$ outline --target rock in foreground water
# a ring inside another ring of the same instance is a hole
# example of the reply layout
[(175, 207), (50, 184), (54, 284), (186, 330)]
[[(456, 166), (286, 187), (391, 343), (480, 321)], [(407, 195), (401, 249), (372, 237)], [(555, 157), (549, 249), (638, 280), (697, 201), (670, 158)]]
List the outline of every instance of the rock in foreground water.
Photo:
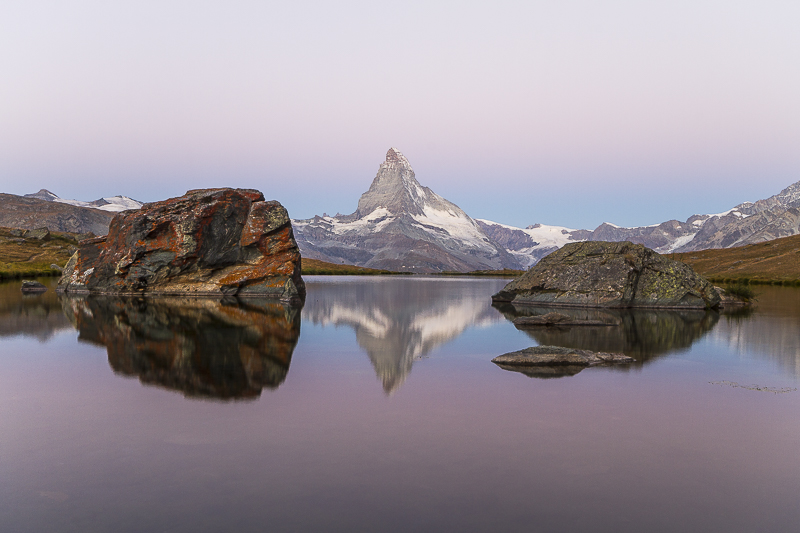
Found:
[(491, 361), (501, 366), (573, 366), (582, 367), (600, 365), (625, 364), (632, 363), (634, 359), (619, 353), (613, 353), (597, 352), (557, 346), (544, 346), (532, 347), (501, 355)]
[(304, 299), (305, 287), (300, 274), (300, 254), (293, 235), (290, 219), (284, 207), (276, 201), (264, 201), (263, 194), (255, 190), (222, 188), (189, 191), (181, 197), (144, 205), (140, 210), (120, 212), (111, 222), (107, 236), (81, 241), (79, 249), (66, 266), (58, 287), (58, 291), (109, 294), (179, 294), (261, 296), (288, 301)]
[(625, 242), (609, 242), (592, 241), (568, 244), (544, 258), (521, 277), (514, 280), (492, 297), (493, 301), (532, 305), (596, 307), (706, 308), (719, 307), (720, 296), (711, 283), (695, 273), (693, 269), (684, 263), (667, 258), (641, 245)]
[(21, 292), (43, 292), (47, 291), (47, 287), (43, 284), (37, 281), (23, 280), (21, 283)]
[(578, 319), (558, 312), (550, 312), (541, 315), (517, 317), (513, 321), (514, 325), (520, 328), (543, 326), (548, 327), (589, 326), (615, 326), (620, 324), (617, 322), (610, 322), (595, 320)]

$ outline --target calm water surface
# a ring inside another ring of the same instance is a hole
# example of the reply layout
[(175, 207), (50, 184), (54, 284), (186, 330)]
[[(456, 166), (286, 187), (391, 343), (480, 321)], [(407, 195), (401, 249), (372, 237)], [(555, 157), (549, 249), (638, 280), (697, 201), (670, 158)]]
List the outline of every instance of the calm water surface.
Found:
[[(517, 330), (509, 319), (547, 309), (492, 308), (489, 297), (508, 280), (474, 279), (308, 277), (308, 299), (302, 310), (256, 300), (61, 298), (50, 292), (22, 297), (18, 283), (0, 284), (0, 530), (5, 532), (410, 531), (795, 531), (800, 518), (800, 290), (763, 287), (758, 308), (752, 313), (569, 311), (579, 316), (618, 320), (619, 327)], [(630, 367), (527, 374), (502, 370), (489, 361), (497, 355), (539, 343), (624, 352), (638, 360)]]

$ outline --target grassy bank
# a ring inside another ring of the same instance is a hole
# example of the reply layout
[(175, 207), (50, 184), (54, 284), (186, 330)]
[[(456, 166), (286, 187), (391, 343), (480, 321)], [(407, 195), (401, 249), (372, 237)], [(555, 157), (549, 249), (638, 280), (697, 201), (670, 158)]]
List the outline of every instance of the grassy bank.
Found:
[(59, 276), (61, 272), (50, 267), (52, 263), (63, 267), (71, 256), (71, 247), (77, 246), (77, 236), (73, 234), (52, 232), (49, 240), (44, 241), (17, 236), (10, 228), (0, 228), (0, 280), (44, 276)]
[(518, 277), (524, 274), (525, 270), (505, 269), (500, 270), (479, 270), (467, 272), (445, 271), (437, 274), (437, 275), (450, 276), (467, 276), (490, 277), (506, 277), (513, 278)]
[(303, 258), (301, 261), (301, 267), (302, 275), (407, 275), (411, 272), (397, 272), (393, 271), (360, 267), (352, 265), (331, 263), (315, 259)]
[(687, 263), (699, 273), (711, 281), (717, 283), (765, 284), (778, 285), (800, 285), (800, 234), (762, 243), (733, 248), (709, 250), (676, 254), (668, 254), (667, 256)]

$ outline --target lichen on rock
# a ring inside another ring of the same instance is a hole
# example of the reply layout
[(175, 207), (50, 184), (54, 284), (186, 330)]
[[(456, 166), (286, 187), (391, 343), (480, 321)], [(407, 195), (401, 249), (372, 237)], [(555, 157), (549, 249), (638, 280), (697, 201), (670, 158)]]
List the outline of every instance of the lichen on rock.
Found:
[(644, 246), (627, 242), (590, 241), (568, 244), (544, 258), (521, 277), (514, 280), (492, 297), (493, 301), (532, 305), (595, 307), (710, 308), (719, 307), (720, 296), (712, 284), (694, 272), (690, 265), (664, 257)]
[(116, 294), (147, 294), (247, 295), (270, 297), (286, 301), (301, 300), (305, 297), (305, 287), (300, 274), (300, 253), (294, 238), (290, 219), (284, 207), (276, 201), (265, 201), (262, 193), (257, 190), (223, 188), (194, 190), (181, 197), (144, 205), (140, 210), (120, 212), (111, 222), (107, 236), (81, 241), (79, 249), (66, 266), (58, 287), (59, 291), (85, 293)]

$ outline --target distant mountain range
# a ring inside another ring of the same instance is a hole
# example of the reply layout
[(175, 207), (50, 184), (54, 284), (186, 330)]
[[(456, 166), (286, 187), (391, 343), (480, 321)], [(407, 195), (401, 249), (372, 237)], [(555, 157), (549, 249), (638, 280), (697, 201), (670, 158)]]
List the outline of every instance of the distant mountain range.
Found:
[(116, 196), (108, 198), (103, 198), (89, 202), (74, 200), (63, 199), (46, 189), (40, 189), (37, 193), (33, 193), (24, 195), (25, 198), (33, 198), (51, 202), (62, 203), (75, 206), (93, 208), (111, 212), (118, 212), (133, 209), (138, 209), (142, 207), (143, 203), (125, 196)]
[(528, 268), (546, 255), (569, 242), (584, 241), (629, 241), (642, 244), (661, 253), (682, 252), (713, 248), (727, 248), (771, 240), (800, 233), (800, 181), (768, 199), (742, 203), (723, 213), (692, 216), (684, 222), (672, 220), (656, 225), (626, 228), (605, 222), (593, 230), (535, 224), (523, 229), (484, 219), (472, 219), (459, 207), (419, 184), (407, 159), (397, 149), (391, 148), (369, 190), (359, 200), (358, 209), (352, 215), (320, 216), (304, 220), (293, 220), (296, 238), (304, 256), (331, 262), (342, 262), (366, 267), (423, 272), (450, 270), (464, 271), (505, 268)]
[[(482, 219), (473, 219), (457, 206), (419, 183), (409, 162), (396, 148), (390, 148), (370, 187), (360, 198), (355, 212), (349, 215), (321, 216), (293, 221), (295, 236), (304, 257), (371, 268), (422, 273), (446, 271), (461, 271), (528, 268), (546, 255), (569, 242), (584, 241), (630, 241), (642, 244), (661, 253), (683, 252), (740, 246), (800, 234), (800, 182), (796, 182), (772, 197), (754, 202), (744, 202), (723, 213), (691, 216), (685, 221), (671, 220), (651, 226), (621, 227), (606, 222), (591, 230), (536, 224), (521, 228)], [(105, 234), (113, 212), (140, 208), (142, 203), (124, 196), (104, 198), (90, 202), (63, 199), (43, 188), (37, 193), (20, 196), (0, 194), (0, 226), (31, 229), (43, 226), (58, 231)]]
[(33, 229), (46, 227), (53, 231), (67, 232), (81, 234), (93, 233), (97, 235), (103, 235), (107, 233), (109, 224), (114, 214), (110, 212), (92, 208), (83, 207), (31, 197), (27, 197), (8, 194), (0, 194), (0, 226), (12, 228)]
[(598, 241), (629, 241), (642, 244), (661, 253), (684, 252), (716, 248), (728, 248), (767, 241), (800, 233), (800, 182), (796, 182), (772, 197), (754, 202), (744, 202), (725, 212), (711, 215), (694, 215), (685, 221), (672, 220), (655, 225), (638, 227), (620, 227), (610, 223), (603, 223), (594, 230), (575, 230), (538, 224), (522, 229), (486, 220), (477, 220), (481, 227), (487, 235), (507, 249), (527, 268), (549, 253), (566, 243), (585, 240)]
[(13, 228), (34, 229), (47, 226), (51, 231), (71, 232), (70, 233), (103, 235), (107, 233), (109, 224), (115, 213), (123, 210), (141, 208), (142, 203), (124, 196), (104, 198), (90, 202), (63, 199), (45, 189), (41, 189), (39, 192), (22, 196), (7, 194), (0, 194), (0, 226)]

